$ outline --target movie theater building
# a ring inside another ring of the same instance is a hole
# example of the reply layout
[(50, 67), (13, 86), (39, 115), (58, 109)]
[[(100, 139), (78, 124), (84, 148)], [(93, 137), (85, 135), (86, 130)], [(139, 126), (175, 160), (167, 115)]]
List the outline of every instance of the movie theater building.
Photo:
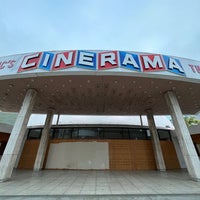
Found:
[[(183, 114), (194, 114), (200, 110), (200, 62), (166, 55), (125, 51), (99, 51), (74, 50), (68, 51), (40, 52), (9, 56), (0, 58), (0, 110), (8, 112), (19, 112), (0, 162), (0, 180), (4, 181), (10, 178), (15, 167), (32, 169), (36, 171), (43, 169), (85, 169), (118, 170), (149, 170), (156, 169), (161, 171), (183, 167), (183, 160), (190, 176), (194, 180), (200, 180), (200, 161), (192, 139), (183, 118)], [(144, 127), (101, 125), (73, 126), (58, 127), (52, 126), (52, 119), (54, 114), (98, 115), (140, 115), (147, 115), (149, 127)], [(171, 115), (175, 129), (173, 133), (166, 130), (160, 130), (156, 128), (153, 115)], [(47, 114), (44, 127), (27, 131), (27, 124), (31, 113)], [(199, 144), (198, 134), (195, 138), (195, 143)]]

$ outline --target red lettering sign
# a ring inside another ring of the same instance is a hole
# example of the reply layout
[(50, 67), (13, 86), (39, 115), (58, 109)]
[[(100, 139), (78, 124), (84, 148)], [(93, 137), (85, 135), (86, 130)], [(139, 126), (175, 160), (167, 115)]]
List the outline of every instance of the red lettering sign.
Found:
[(102, 70), (105, 69), (115, 68), (119, 66), (118, 61), (118, 56), (117, 51), (111, 51), (109, 52), (103, 52), (98, 54), (98, 69)]
[(37, 68), (37, 67), (39, 63), (40, 58), (42, 54), (41, 52), (39, 53), (32, 54), (30, 55), (24, 56), (23, 60), (18, 70), (18, 72), (26, 71), (29, 70)]
[(140, 55), (141, 64), (142, 64), (143, 71), (156, 71), (165, 70), (165, 66), (161, 57), (159, 54), (153, 54), (149, 55)]
[(52, 69), (52, 70), (56, 70), (68, 68), (74, 66), (75, 58), (76, 51), (66, 51), (68, 52), (64, 52), (56, 54), (54, 61), (54, 63)]

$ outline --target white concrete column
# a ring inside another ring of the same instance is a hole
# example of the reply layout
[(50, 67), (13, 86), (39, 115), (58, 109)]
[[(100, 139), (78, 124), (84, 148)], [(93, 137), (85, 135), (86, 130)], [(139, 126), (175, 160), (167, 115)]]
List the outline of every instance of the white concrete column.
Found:
[(33, 89), (29, 89), (27, 92), (20, 110), (16, 120), (9, 139), (0, 163), (0, 182), (5, 181), (10, 178), (11, 178), (12, 172), (16, 162), (23, 140), (26, 130), (28, 121), (34, 104), (36, 98), (37, 92)]
[(26, 131), (24, 135), (24, 137), (22, 141), (20, 149), (16, 160), (14, 168), (17, 168), (22, 154), (25, 143), (26, 142), (28, 133), (28, 129), (26, 129)]
[(200, 162), (193, 143), (188, 129), (184, 120), (183, 115), (181, 110), (177, 99), (176, 96), (173, 91), (169, 91), (165, 93), (165, 97), (174, 123), (175, 129), (180, 146), (186, 165), (188, 171), (192, 179), (198, 181), (200, 180)]
[(180, 146), (178, 142), (177, 136), (176, 132), (171, 130), (170, 133), (171, 131), (171, 135), (172, 141), (174, 145), (177, 156), (179, 162), (180, 168), (185, 169), (186, 167), (186, 165), (181, 151)]
[(48, 144), (49, 134), (53, 118), (54, 109), (53, 111), (53, 109), (49, 109), (47, 115), (44, 127), (42, 131), (42, 133), (39, 146), (36, 158), (34, 165), (34, 171), (38, 171), (42, 169), (45, 157)]
[(165, 163), (163, 157), (162, 151), (159, 139), (158, 134), (155, 123), (152, 112), (153, 111), (149, 109), (149, 110), (145, 111), (147, 112), (147, 116), (149, 127), (151, 134), (152, 141), (153, 147), (153, 149), (155, 157), (157, 169), (160, 171), (164, 171), (166, 170)]

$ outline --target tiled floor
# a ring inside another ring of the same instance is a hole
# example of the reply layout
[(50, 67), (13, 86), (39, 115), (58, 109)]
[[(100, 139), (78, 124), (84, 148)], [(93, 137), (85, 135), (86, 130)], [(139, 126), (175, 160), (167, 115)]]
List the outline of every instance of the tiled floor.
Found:
[(84, 171), (62, 170), (46, 170), (36, 173), (29, 171), (19, 170), (14, 172), (11, 180), (0, 183), (0, 196), (9, 195), (81, 195), (101, 195), (103, 194), (107, 195), (116, 194), (136, 194), (140, 195), (147, 194), (200, 194), (200, 182), (192, 181), (186, 171), (170, 171), (166, 172), (150, 171)]

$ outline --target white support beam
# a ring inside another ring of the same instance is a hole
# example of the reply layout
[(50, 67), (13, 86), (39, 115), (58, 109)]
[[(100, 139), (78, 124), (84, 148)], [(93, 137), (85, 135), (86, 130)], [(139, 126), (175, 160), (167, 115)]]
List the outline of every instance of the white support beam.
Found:
[(33, 89), (29, 89), (27, 92), (20, 110), (16, 120), (9, 139), (5, 149), (4, 153), (0, 162), (0, 180), (1, 182), (10, 179), (20, 150), (27, 127), (27, 125), (37, 94), (37, 92)]
[(49, 134), (53, 118), (54, 109), (53, 111), (53, 109), (49, 109), (47, 115), (44, 127), (42, 133), (39, 146), (36, 158), (34, 165), (34, 171), (40, 171), (42, 169), (44, 162), (45, 157), (48, 144), (49, 136)]
[(166, 171), (166, 168), (165, 163), (163, 157), (162, 151), (159, 139), (158, 134), (155, 123), (152, 112), (153, 111), (149, 109), (149, 110), (145, 111), (147, 112), (147, 116), (149, 127), (151, 134), (152, 141), (154, 154), (156, 162), (157, 169), (160, 171)]
[(178, 143), (179, 141), (180, 146), (186, 165), (188, 171), (192, 179), (198, 181), (200, 180), (200, 162), (196, 151), (193, 143), (188, 129), (184, 120), (183, 115), (181, 110), (177, 99), (176, 96), (173, 91), (169, 91), (165, 93), (165, 95), (166, 101), (170, 111), (174, 123), (176, 134), (177, 132)]

